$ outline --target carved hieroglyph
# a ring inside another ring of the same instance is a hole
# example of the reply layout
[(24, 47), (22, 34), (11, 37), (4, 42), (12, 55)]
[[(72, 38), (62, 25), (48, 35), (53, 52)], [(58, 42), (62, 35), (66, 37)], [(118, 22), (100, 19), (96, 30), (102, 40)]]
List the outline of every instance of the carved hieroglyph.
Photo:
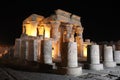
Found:
[(59, 37), (60, 39), (60, 34), (59, 30), (60, 22), (58, 21), (51, 21), (52, 29), (51, 33), (52, 31), (52, 38), (56, 41), (58, 41)]
[[(65, 66), (66, 64), (66, 67), (77, 67), (78, 66), (78, 62), (77, 59), (78, 61), (77, 54), (77, 46), (76, 42), (67, 42), (63, 43), (64, 48), (63, 46), (64, 49), (63, 50), (64, 53), (62, 53), (62, 62), (64, 65)], [(66, 48), (66, 49), (65, 50), (65, 48)]]

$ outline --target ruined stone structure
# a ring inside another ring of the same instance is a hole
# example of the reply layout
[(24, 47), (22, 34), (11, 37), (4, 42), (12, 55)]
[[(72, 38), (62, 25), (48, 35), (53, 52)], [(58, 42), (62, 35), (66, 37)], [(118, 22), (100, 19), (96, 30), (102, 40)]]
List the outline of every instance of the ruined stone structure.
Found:
[(83, 35), (82, 37), (83, 32), (83, 28), (80, 21), (80, 17), (78, 16), (65, 11), (59, 9), (57, 10), (56, 10), (54, 15), (52, 15), (49, 17), (45, 18), (42, 16), (35, 14), (30, 15), (30, 16), (23, 21), (22, 33), (20, 38), (15, 40), (15, 57), (19, 57), (23, 60), (26, 59), (30, 61), (36, 61), (40, 62), (41, 54), (43, 54), (42, 49), (42, 41), (45, 39), (51, 39), (52, 43), (52, 58), (55, 59), (59, 59), (60, 55), (61, 56), (63, 44), (65, 42), (76, 42), (77, 44), (77, 50), (78, 56), (83, 56)]
[[(33, 61), (46, 64), (53, 64), (53, 61), (61, 61), (62, 65), (65, 64), (62, 67), (66, 68), (66, 74), (76, 76), (78, 76), (82, 74), (82, 67), (79, 67), (78, 64), (78, 56), (81, 57), (83, 56), (83, 35), (82, 37), (83, 32), (83, 28), (80, 21), (80, 17), (78, 16), (62, 10), (58, 9), (59, 10), (56, 10), (54, 15), (50, 15), (52, 16), (46, 18), (42, 16), (35, 14), (30, 15), (30, 16), (23, 21), (22, 33), (20, 38), (16, 39), (15, 44), (15, 49), (14, 56), (24, 62), (25, 61)], [(66, 45), (64, 44), (69, 43)]]
[[(85, 39), (87, 40), (83, 41), (83, 30), (84, 30), (81, 24), (80, 17), (78, 16), (62, 10), (59, 9), (55, 11), (55, 14), (51, 15), (52, 16), (46, 18), (43, 16), (35, 14), (30, 15), (30, 16), (23, 21), (21, 37), (16, 39), (15, 42), (14, 58), (20, 59), (19, 60), (19, 61), (26, 64), (27, 63), (34, 63), (34, 62), (40, 65), (40, 69), (42, 65), (43, 66), (47, 66), (46, 68), (51, 70), (52, 69), (58, 70), (58, 72), (62, 72), (65, 74), (73, 76), (80, 76), (82, 73), (82, 67), (91, 69), (92, 70), (103, 70), (105, 66), (106, 67), (116, 67), (116, 63), (119, 64), (120, 64), (120, 41), (116, 44), (111, 43), (109, 47), (108, 44), (102, 44), (100, 45), (96, 43), (92, 42), (90, 42), (90, 39)], [(86, 61), (87, 62), (83, 65), (80, 61)], [(102, 61), (103, 63), (103, 64), (101, 63)], [(113, 53), (114, 51), (114, 55)]]

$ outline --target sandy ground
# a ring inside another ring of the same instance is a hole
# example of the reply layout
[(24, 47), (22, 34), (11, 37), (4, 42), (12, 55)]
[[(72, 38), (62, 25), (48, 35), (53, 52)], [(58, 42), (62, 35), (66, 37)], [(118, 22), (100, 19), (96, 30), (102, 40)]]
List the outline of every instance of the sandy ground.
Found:
[[(19, 60), (13, 59), (10, 58), (11, 59), (7, 59), (10, 57), (8, 56), (13, 56), (10, 54), (13, 54), (12, 50), (9, 55), (4, 55), (4, 58), (6, 58), (2, 60), (1, 58), (0, 61), (0, 80), (120, 80), (120, 65), (116, 65), (118, 66), (114, 68), (103, 68), (105, 69), (100, 71), (96, 71), (85, 69), (83, 69), (83, 74), (80, 76), (76, 77), (65, 75), (56, 74), (54, 73), (55, 74), (51, 73), (44, 73), (37, 71), (39, 70), (37, 66), (37, 69), (36, 67), (36, 64), (31, 64), (34, 65), (35, 65), (35, 66), (31, 67), (31, 65), (29, 66), (21, 65), (19, 65), (23, 63), (19, 63)], [(49, 70), (45, 70), (44, 67), (47, 69), (50, 69), (51, 67), (52, 66), (47, 67), (45, 67), (49, 65), (44, 65), (44, 66), (40, 66), (41, 69), (41, 67), (44, 69), (41, 71), (47, 71)], [(4, 52), (5, 53), (6, 48), (4, 49), (0, 47), (0, 51), (3, 51), (1, 52), (0, 53), (0, 54)], [(3, 66), (4, 65), (6, 66)]]
[(60, 75), (47, 73), (33, 72), (28, 72), (19, 70), (15, 70), (10, 68), (0, 67), (0, 80), (120, 80), (120, 66), (118, 66), (114, 68), (106, 68), (103, 70), (99, 71), (95, 71), (91, 70), (83, 69), (83, 75), (76, 77), (69, 76), (65, 75)]

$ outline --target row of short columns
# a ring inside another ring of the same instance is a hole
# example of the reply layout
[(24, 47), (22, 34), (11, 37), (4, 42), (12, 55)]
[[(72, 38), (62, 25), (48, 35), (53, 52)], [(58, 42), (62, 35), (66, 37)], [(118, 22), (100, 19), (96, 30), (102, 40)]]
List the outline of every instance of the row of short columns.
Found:
[[(90, 58), (89, 56), (90, 60), (89, 58), (90, 62), (90, 67), (88, 67), (92, 70), (103, 70), (105, 66), (106, 67), (116, 67), (116, 62), (119, 63), (120, 61), (120, 51), (114, 51), (114, 55), (113, 54), (113, 50), (112, 46), (104, 46), (104, 53), (103, 58), (104, 56), (103, 64), (100, 63), (100, 55), (99, 51), (100, 53), (99, 49), (99, 45), (91, 45), (90, 48), (90, 56), (89, 54)], [(114, 60), (113, 58), (114, 57)]]
[(50, 39), (38, 40), (40, 39), (16, 39), (14, 56), (16, 58), (18, 58), (22, 61), (26, 61), (24, 60), (31, 61), (36, 61), (42, 63), (48, 64), (52, 64), (52, 40)]
[[(64, 68), (66, 72), (67, 75), (74, 76), (80, 76), (82, 73), (82, 67), (80, 66), (78, 66), (78, 60), (77, 47), (77, 43), (75, 42), (66, 42), (62, 44), (64, 45), (63, 46), (64, 50), (63, 48), (64, 52), (62, 56), (61, 54), (63, 67), (61, 68)], [(43, 40), (43, 47), (42, 51), (43, 55), (42, 53), (44, 59), (44, 63), (47, 64), (52, 64), (52, 41), (50, 40)]]
[[(25, 61), (23, 60), (32, 61), (37, 61), (41, 63), (47, 64), (55, 66), (55, 65), (52, 60), (52, 39), (47, 39), (41, 40), (33, 39), (25, 40), (27, 39), (20, 40), (22, 39), (16, 39), (15, 48), (16, 48), (15, 50), (15, 54), (14, 56), (19, 58), (20, 60)], [(62, 53), (61, 58), (62, 56), (62, 60), (61, 64), (65, 65), (61, 67), (65, 69), (66, 69), (66, 73), (67, 75), (76, 76), (80, 76), (82, 73), (82, 67), (79, 67), (78, 64), (78, 59), (77, 55), (78, 57), (77, 50), (77, 43), (75, 42), (65, 42), (64, 44), (63, 42), (64, 53)], [(39, 50), (40, 49), (42, 50)]]
[[(38, 57), (38, 56), (40, 57), (40, 61), (42, 61), (42, 63), (47, 64), (52, 64), (53, 66), (52, 57), (52, 40), (50, 39), (45, 39), (41, 41), (37, 40), (26, 40), (28, 41), (18, 39), (16, 42), (16, 48), (18, 49), (14, 49), (19, 52), (17, 52), (15, 52), (15, 57), (20, 56), (22, 58), (24, 58), (30, 61), (35, 61), (39, 60)], [(105, 46), (104, 49), (104, 60), (102, 65), (100, 62), (100, 56), (99, 45), (98, 45), (94, 44), (96, 45), (91, 45), (90, 48), (90, 55), (87, 55), (91, 58), (89, 59), (90, 61), (90, 69), (93, 70), (103, 70), (105, 65), (105, 67), (115, 67), (117, 61), (118, 64), (120, 61), (120, 51), (115, 51), (114, 54), (115, 59), (116, 62), (115, 62), (114, 63), (113, 56), (113, 51), (111, 46)], [(80, 76), (82, 73), (82, 68), (83, 67), (79, 66), (78, 65), (77, 43), (75, 42), (64, 42), (62, 46), (63, 46), (61, 55), (62, 63), (63, 64), (62, 68), (66, 69), (66, 74), (69, 75), (76, 76)], [(23, 50), (19, 50), (20, 49), (20, 45), (21, 46)], [(41, 50), (41, 54), (40, 51), (40, 50), (36, 48), (40, 48)], [(40, 45), (41, 45), (41, 47), (37, 47)], [(21, 51), (20, 53), (19, 51)], [(39, 54), (37, 54), (38, 52)], [(32, 46), (34, 47), (31, 47)], [(32, 48), (29, 48), (30, 47)]]

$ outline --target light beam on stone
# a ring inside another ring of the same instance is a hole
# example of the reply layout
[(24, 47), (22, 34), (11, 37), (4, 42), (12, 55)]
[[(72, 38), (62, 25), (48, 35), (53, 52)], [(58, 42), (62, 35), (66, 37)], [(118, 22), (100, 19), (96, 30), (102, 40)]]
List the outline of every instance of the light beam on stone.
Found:
[(83, 50), (83, 57), (85, 57), (86, 59), (87, 55), (87, 45), (84, 45)]

